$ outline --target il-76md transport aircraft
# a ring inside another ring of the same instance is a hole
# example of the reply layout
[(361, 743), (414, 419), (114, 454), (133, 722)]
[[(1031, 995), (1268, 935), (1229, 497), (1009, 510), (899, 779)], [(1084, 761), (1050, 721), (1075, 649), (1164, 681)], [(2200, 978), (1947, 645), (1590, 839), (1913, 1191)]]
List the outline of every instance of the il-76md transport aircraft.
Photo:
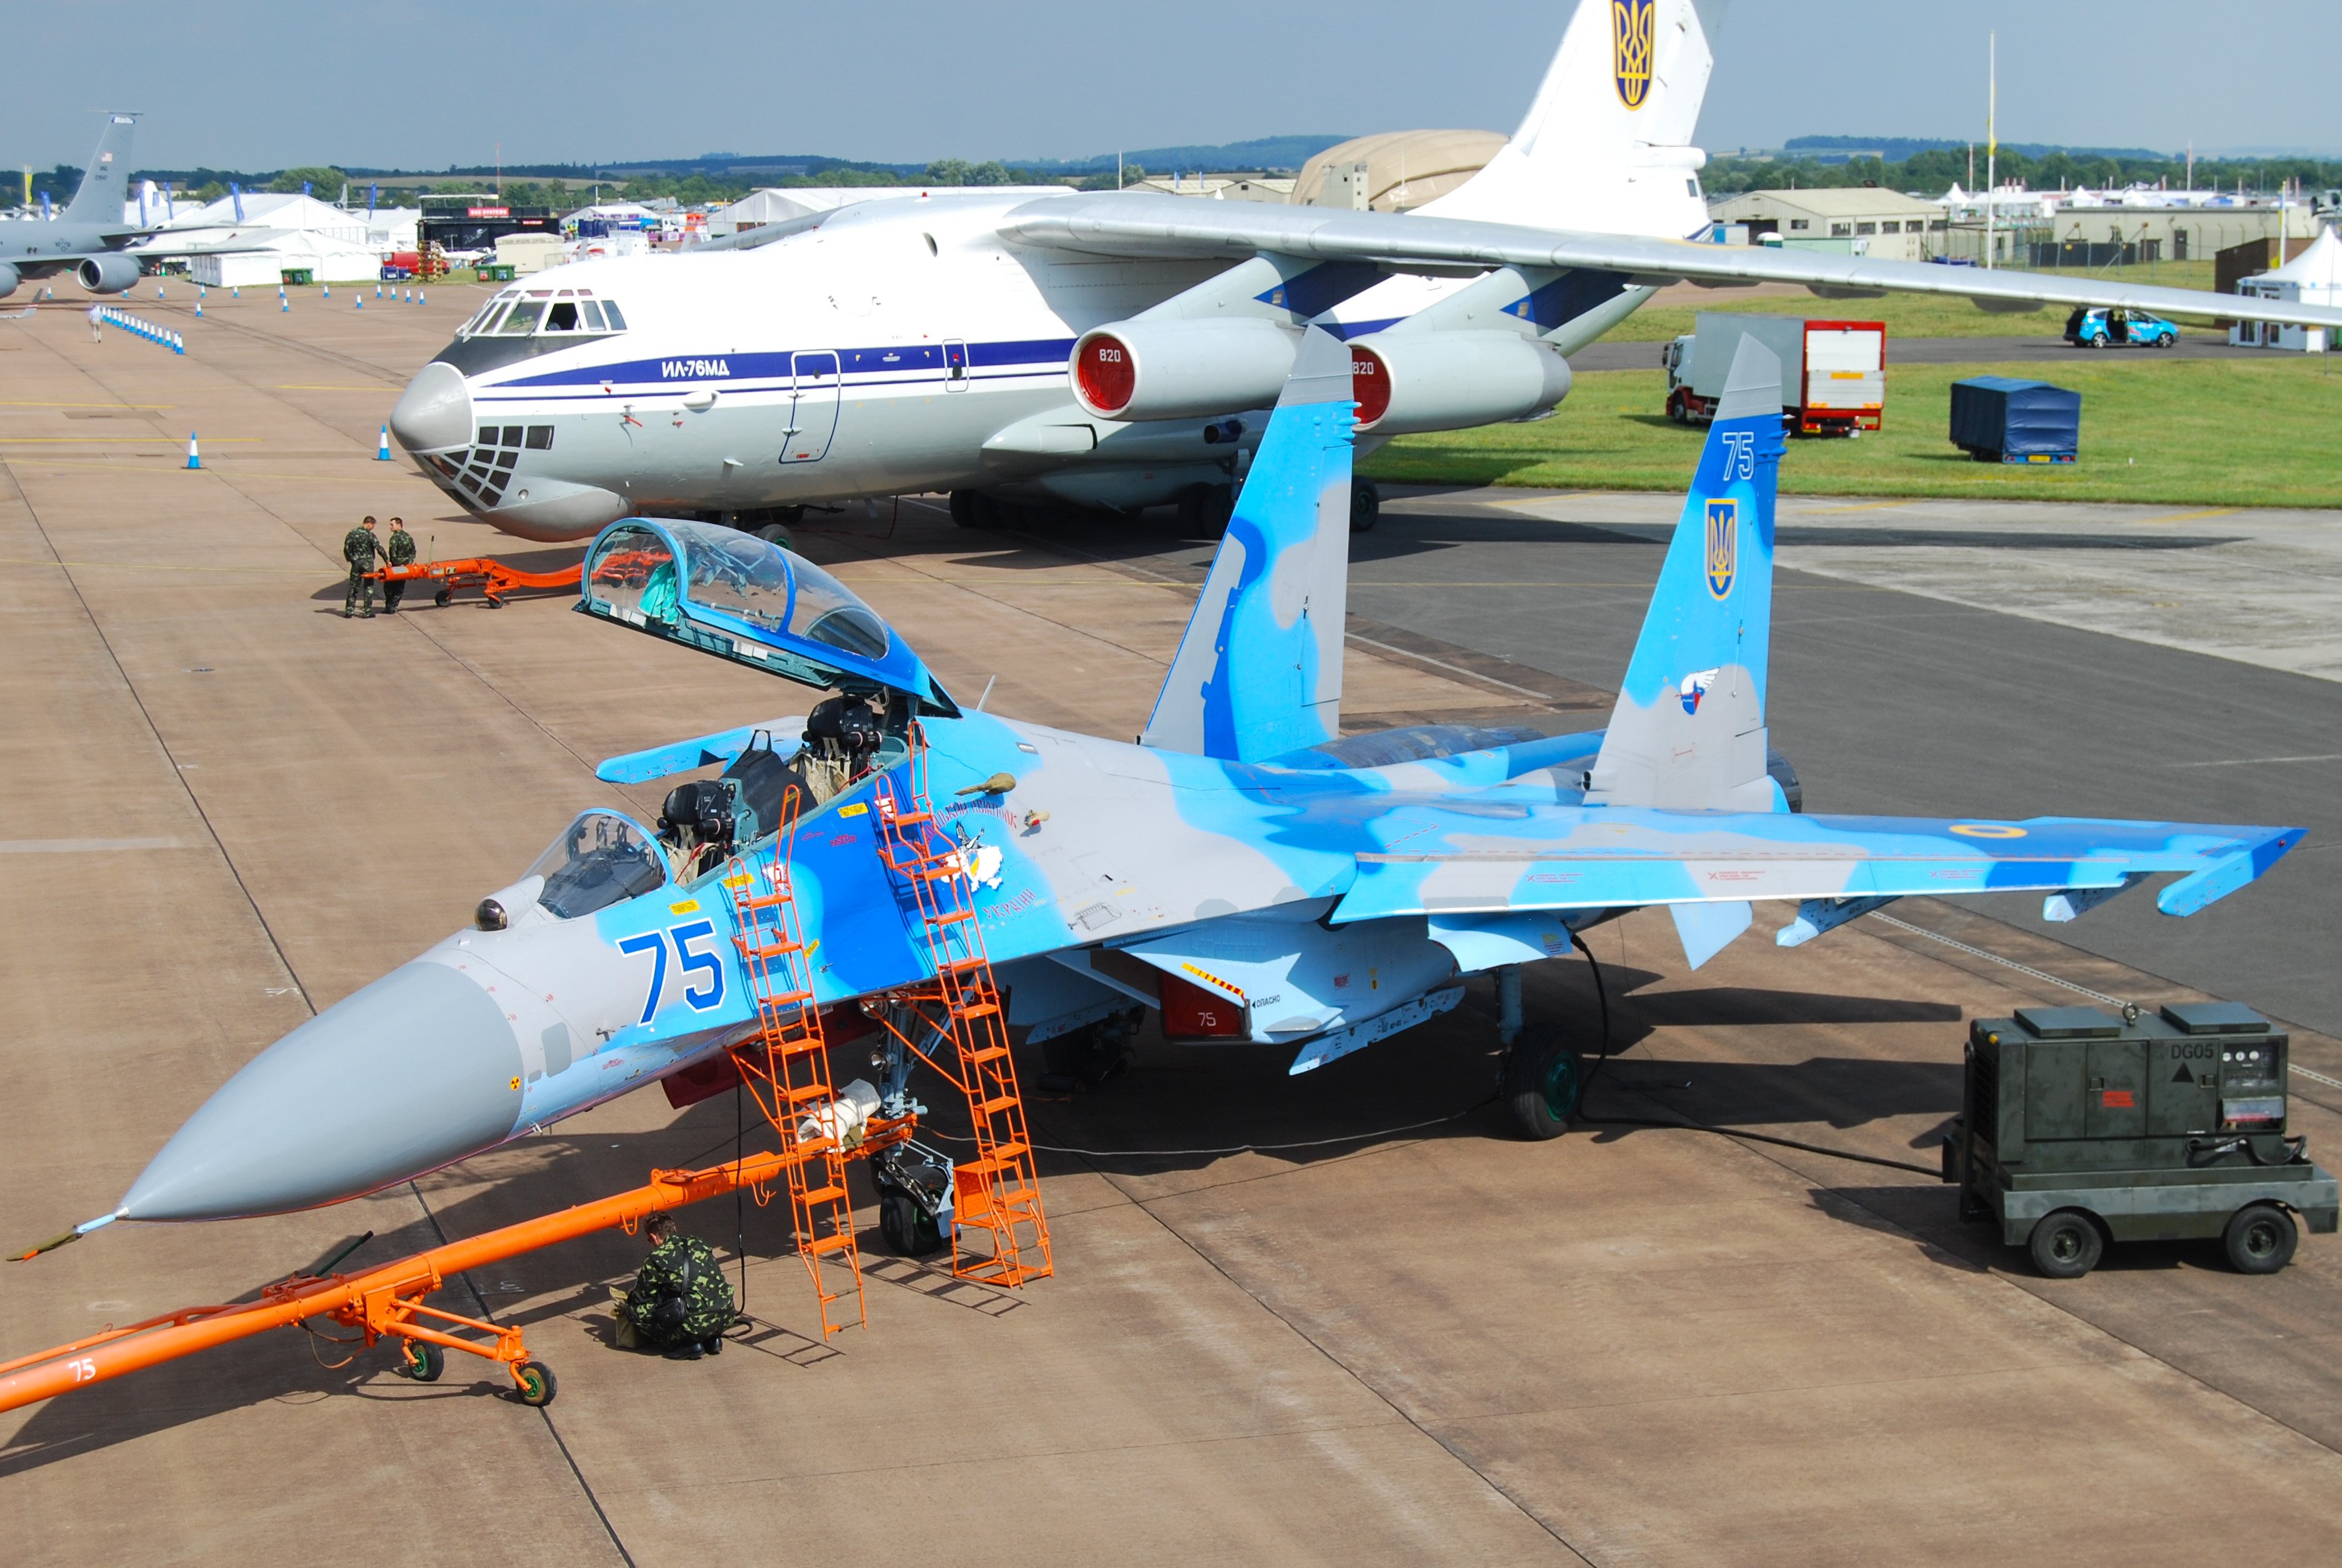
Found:
[[(1324, 325), (1351, 345), (1361, 440), (1538, 416), (1568, 393), (1568, 355), (1617, 324), (1664, 283), (1797, 283), (1833, 299), (1905, 290), (1966, 295), (1987, 310), (2089, 305), (2342, 326), (2342, 310), (2070, 277), (1692, 243), (1710, 227), (1691, 138), (1707, 81), (1719, 0), (1581, 0), (1535, 101), (1510, 143), (1471, 181), (1406, 215), (1206, 201), (1155, 194), (938, 195), (870, 202), (750, 232), (731, 253), (597, 260), (540, 273), (497, 294), (412, 383), (389, 419), (396, 437), (450, 495), (505, 531), (540, 541), (575, 539), (636, 512), (755, 524), (807, 503), (946, 489), (963, 523), (996, 520), (1004, 499), (1131, 509), (1178, 500), (1207, 526), (1222, 520), (1307, 324)], [(1359, 525), (1372, 523), (1373, 489), (1354, 490)]]

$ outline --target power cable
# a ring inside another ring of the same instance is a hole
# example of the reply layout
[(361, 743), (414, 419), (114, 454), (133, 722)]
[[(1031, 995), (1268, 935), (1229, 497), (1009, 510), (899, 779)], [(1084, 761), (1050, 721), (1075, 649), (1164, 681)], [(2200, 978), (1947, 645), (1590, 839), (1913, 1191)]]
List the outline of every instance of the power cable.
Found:
[(1697, 1131), (1742, 1141), (1786, 1148), (1837, 1159), (1908, 1172), (1940, 1180), (1941, 1170), (1909, 1163), (1757, 1133), (1715, 1126), (1688, 1117), (1676, 1122), (1656, 1119), (1595, 1116), (1586, 1112), (1585, 1104), (1597, 1078), (1612, 1055), (1610, 1015), (1599, 964), (1578, 933), (1571, 932), (1571, 942), (1587, 960), (1596, 993), (1602, 1028), (1602, 1052), (1580, 1089), (1576, 1120), (1593, 1125)]

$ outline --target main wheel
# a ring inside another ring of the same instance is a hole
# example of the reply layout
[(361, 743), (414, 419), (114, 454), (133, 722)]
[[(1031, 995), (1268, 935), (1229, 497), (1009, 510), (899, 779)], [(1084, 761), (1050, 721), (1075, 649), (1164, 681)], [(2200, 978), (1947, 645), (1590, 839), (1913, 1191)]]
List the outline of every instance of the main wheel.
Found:
[(909, 1199), (899, 1192), (888, 1191), (882, 1193), (880, 1201), (880, 1227), (883, 1240), (891, 1251), (907, 1255), (911, 1252), (909, 1228), (906, 1211), (914, 1207)]
[(1514, 1047), (1507, 1059), (1502, 1096), (1516, 1130), (1526, 1138), (1541, 1142), (1561, 1135), (1577, 1107), (1585, 1079), (1584, 1061), (1578, 1053), (1556, 1038), (1539, 1047), (1525, 1041)]
[(2238, 1272), (2248, 1274), (2272, 1274), (2285, 1268), (2297, 1247), (2298, 1229), (2291, 1214), (2274, 1203), (2255, 1203), (2239, 1210), (2230, 1220), (2224, 1233), (2223, 1242), (2229, 1262)]
[(404, 1343), (404, 1364), (399, 1370), (403, 1375), (420, 1383), (431, 1383), (438, 1380), (445, 1369), (445, 1353), (442, 1347), (431, 1342), (410, 1340)]
[(2028, 1251), (2036, 1269), (2047, 1278), (2078, 1279), (2091, 1271), (2103, 1254), (2104, 1238), (2090, 1216), (2079, 1209), (2057, 1210), (2037, 1223), (2028, 1241)]
[(1229, 486), (1198, 484), (1188, 487), (1180, 494), (1177, 504), (1177, 516), (1182, 534), (1187, 536), (1216, 539), (1225, 535), (1233, 507), (1233, 492)]
[(522, 1403), (536, 1408), (547, 1407), (554, 1400), (557, 1392), (557, 1382), (551, 1369), (541, 1363), (521, 1362), (515, 1368), (518, 1396)]
[(1352, 484), (1350, 530), (1355, 534), (1371, 531), (1378, 519), (1380, 500), (1378, 488), (1372, 480), (1354, 478)]
[(1001, 506), (995, 498), (983, 493), (968, 490), (957, 490), (950, 494), (950, 512), (955, 522), (965, 527), (981, 529), (996, 528), (1002, 525)]

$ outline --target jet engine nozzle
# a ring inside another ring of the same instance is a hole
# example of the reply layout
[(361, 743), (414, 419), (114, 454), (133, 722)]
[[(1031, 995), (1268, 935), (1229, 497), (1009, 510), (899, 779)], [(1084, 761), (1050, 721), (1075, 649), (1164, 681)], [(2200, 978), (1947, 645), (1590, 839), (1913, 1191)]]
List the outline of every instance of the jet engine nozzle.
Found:
[(126, 292), (137, 284), (142, 275), (141, 264), (136, 257), (115, 252), (83, 258), (75, 268), (76, 279), (85, 290), (95, 294), (114, 295)]
[(1094, 416), (1118, 421), (1145, 421), (1223, 414), (1273, 405), (1291, 371), (1300, 338), (1295, 330), (1264, 319), (1131, 320), (1093, 329), (1076, 341), (1069, 367), (1076, 403)]
[(475, 1154), (508, 1137), (521, 1114), (523, 1066), (519, 1042), (501, 1004), (465, 972), (428, 959), (408, 963), (298, 1026), (245, 1065), (190, 1117), (134, 1183), (119, 1207), (124, 1219), (184, 1221), (245, 1217), (316, 1206), (364, 1194)]
[(1350, 342), (1359, 433), (1383, 435), (1457, 428), (1533, 416), (1552, 408), (1567, 394), (1572, 376), (1565, 358), (1548, 344), (1503, 330), (1448, 330), (1408, 332), (1401, 330), (1365, 335)]

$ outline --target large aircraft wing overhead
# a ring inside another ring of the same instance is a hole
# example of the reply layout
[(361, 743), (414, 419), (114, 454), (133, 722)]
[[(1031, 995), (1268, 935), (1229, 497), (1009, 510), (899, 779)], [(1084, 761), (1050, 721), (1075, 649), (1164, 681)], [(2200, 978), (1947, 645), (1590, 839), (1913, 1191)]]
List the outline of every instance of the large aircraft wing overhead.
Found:
[(1716, 285), (1797, 284), (1829, 297), (1862, 297), (1889, 291), (1967, 296), (1987, 309), (2044, 305), (2137, 308), (2165, 315), (2263, 320), (2310, 326), (2342, 326), (2342, 309), (2207, 292), (2129, 285), (2106, 276), (2067, 276), (1579, 232), (1426, 215), (1194, 200), (1154, 192), (1041, 198), (1010, 210), (1001, 232), (1017, 241), (1085, 254), (1152, 257), (1243, 257), (1263, 251), (1319, 259), (1375, 262), (1394, 269), (1542, 267), (1616, 273), (1622, 286), (1690, 282)]
[(2181, 873), (2157, 898), (2163, 914), (2186, 916), (2258, 877), (2306, 835), (2303, 828), (2167, 824), (2048, 817), (2013, 822), (1696, 813), (1614, 807), (1596, 810), (1524, 802), (1506, 806), (1500, 789), (1462, 802), (1405, 804), (1376, 819), (1375, 833), (1389, 850), (1358, 854), (1357, 876), (1331, 915), (1338, 923), (1406, 914), (1452, 915), (1785, 899), (1832, 901), (2031, 890), (2067, 894), (2115, 892), (2150, 874)]
[(1312, 327), (1306, 331), (1143, 736), (1146, 745), (1236, 761), (1262, 761), (1328, 741), (1337, 733), (1345, 627), (1354, 422), (1350, 355), (1329, 333)]

